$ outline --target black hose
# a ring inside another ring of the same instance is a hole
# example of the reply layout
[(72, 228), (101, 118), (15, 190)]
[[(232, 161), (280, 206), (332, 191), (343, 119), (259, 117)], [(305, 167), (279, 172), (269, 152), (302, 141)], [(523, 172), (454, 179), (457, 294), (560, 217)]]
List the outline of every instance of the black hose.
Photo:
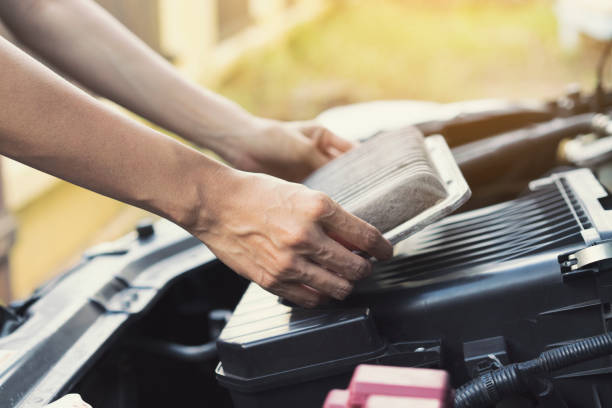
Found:
[(452, 149), (453, 155), (473, 193), (472, 198), (462, 209), (477, 208), (499, 202), (499, 199), (509, 199), (524, 190), (530, 181), (540, 177), (556, 166), (558, 162), (557, 155), (559, 143), (563, 138), (572, 138), (581, 133), (588, 133), (592, 131), (592, 120), (596, 114), (589, 113), (563, 118), (558, 118), (521, 129), (492, 136), (485, 139), (465, 144)]
[(510, 396), (530, 392), (528, 382), (533, 375), (545, 374), (577, 363), (612, 354), (612, 334), (607, 333), (588, 338), (544, 352), (535, 359), (506, 366), (481, 376), (475, 379), (456, 390), (454, 408), (469, 408), (490, 407)]
[(546, 372), (550, 372), (574, 364), (610, 354), (612, 354), (612, 334), (607, 333), (592, 337), (567, 345), (543, 352), (537, 359), (537, 366), (542, 368)]
[(475, 168), (486, 166), (498, 167), (501, 159), (504, 163), (518, 161), (534, 149), (539, 157), (546, 154), (553, 160), (556, 155), (558, 142), (564, 138), (573, 137), (581, 133), (587, 133), (592, 131), (592, 122), (595, 114), (587, 113), (563, 118), (558, 118), (521, 129), (503, 133), (457, 147), (452, 150), (454, 157), (464, 173)]
[(142, 351), (172, 358), (178, 360), (189, 362), (202, 362), (211, 360), (217, 357), (217, 349), (215, 340), (199, 345), (185, 345), (167, 341), (141, 338), (136, 338), (129, 342), (129, 345)]

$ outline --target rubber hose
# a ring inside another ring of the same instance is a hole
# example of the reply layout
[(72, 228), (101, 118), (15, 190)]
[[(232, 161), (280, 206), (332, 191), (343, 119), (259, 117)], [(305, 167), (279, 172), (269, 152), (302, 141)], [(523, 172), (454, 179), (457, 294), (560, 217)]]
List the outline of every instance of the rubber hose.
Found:
[(217, 357), (217, 352), (216, 341), (212, 341), (198, 345), (185, 345), (162, 340), (142, 338), (136, 338), (131, 340), (127, 345), (149, 353), (160, 355), (188, 362), (202, 362), (212, 360)]
[(537, 358), (538, 362), (538, 366), (542, 368), (545, 372), (549, 372), (580, 362), (593, 359), (605, 355), (612, 354), (612, 336), (609, 332), (604, 334), (592, 337), (564, 346), (549, 350), (543, 353)]

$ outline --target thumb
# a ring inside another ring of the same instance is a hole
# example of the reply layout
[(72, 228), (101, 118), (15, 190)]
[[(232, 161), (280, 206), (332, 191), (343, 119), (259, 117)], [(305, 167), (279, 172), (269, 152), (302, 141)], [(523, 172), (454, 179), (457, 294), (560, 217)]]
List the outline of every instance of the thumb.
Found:
[(294, 153), (298, 156), (296, 157), (309, 168), (311, 172), (319, 168), (324, 165), (332, 159), (325, 151), (321, 149), (316, 140), (314, 140), (308, 135), (296, 130), (295, 133), (296, 139), (300, 141), (294, 149)]
[(332, 158), (334, 158), (346, 152), (356, 146), (356, 144), (340, 137), (326, 128), (317, 124), (311, 124), (302, 127), (302, 131), (306, 136), (310, 138), (320, 151)]
[(332, 159), (317, 148), (315, 147), (311, 149), (311, 153), (309, 154), (307, 159), (309, 164), (313, 170), (313, 171), (321, 167), (327, 163)]

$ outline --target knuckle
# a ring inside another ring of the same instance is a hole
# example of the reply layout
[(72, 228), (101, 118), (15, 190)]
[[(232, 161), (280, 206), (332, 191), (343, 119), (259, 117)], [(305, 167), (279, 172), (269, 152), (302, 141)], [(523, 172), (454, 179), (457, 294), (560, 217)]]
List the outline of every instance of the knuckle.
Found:
[(311, 255), (322, 262), (324, 262), (328, 261), (334, 257), (334, 255), (327, 246), (323, 245), (322, 246), (318, 246), (312, 249), (311, 251)]
[(334, 297), (340, 300), (344, 300), (351, 292), (353, 288), (353, 285), (348, 282), (345, 283), (336, 287), (334, 291)]
[(288, 233), (286, 240), (289, 247), (301, 247), (308, 243), (310, 237), (310, 233), (309, 229), (303, 226), (299, 226), (294, 228), (293, 230)]
[(295, 274), (296, 278), (299, 282), (308, 283), (311, 281), (309, 272), (305, 269), (301, 268), (295, 271)]
[(272, 275), (267, 274), (263, 276), (262, 277), (260, 283), (259, 281), (260, 286), (267, 290), (274, 290), (278, 289), (280, 282), (276, 277)]
[(285, 276), (292, 272), (296, 265), (296, 259), (294, 255), (286, 254), (288, 255), (283, 255), (278, 258), (277, 263), (278, 268), (280, 276)]
[(307, 215), (314, 219), (318, 219), (323, 217), (329, 214), (332, 208), (331, 201), (327, 195), (321, 192), (315, 192), (309, 201), (307, 212)]

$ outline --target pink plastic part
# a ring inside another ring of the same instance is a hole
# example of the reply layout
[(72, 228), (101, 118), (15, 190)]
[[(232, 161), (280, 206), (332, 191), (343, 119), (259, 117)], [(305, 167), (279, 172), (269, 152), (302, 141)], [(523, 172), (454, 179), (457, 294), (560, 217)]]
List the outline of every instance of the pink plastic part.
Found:
[(348, 404), (349, 394), (348, 390), (340, 390), (334, 389), (329, 392), (325, 401), (323, 408), (347, 408), (351, 407)]
[(372, 395), (395, 396), (432, 399), (445, 402), (448, 394), (448, 375), (445, 371), (429, 369), (368, 365), (359, 365), (355, 371), (349, 387), (349, 404), (360, 406), (364, 405), (368, 397)]
[(433, 399), (415, 398), (405, 397), (383, 396), (377, 395), (375, 396), (370, 396), (367, 400), (366, 404), (364, 408), (444, 408), (443, 402)]

